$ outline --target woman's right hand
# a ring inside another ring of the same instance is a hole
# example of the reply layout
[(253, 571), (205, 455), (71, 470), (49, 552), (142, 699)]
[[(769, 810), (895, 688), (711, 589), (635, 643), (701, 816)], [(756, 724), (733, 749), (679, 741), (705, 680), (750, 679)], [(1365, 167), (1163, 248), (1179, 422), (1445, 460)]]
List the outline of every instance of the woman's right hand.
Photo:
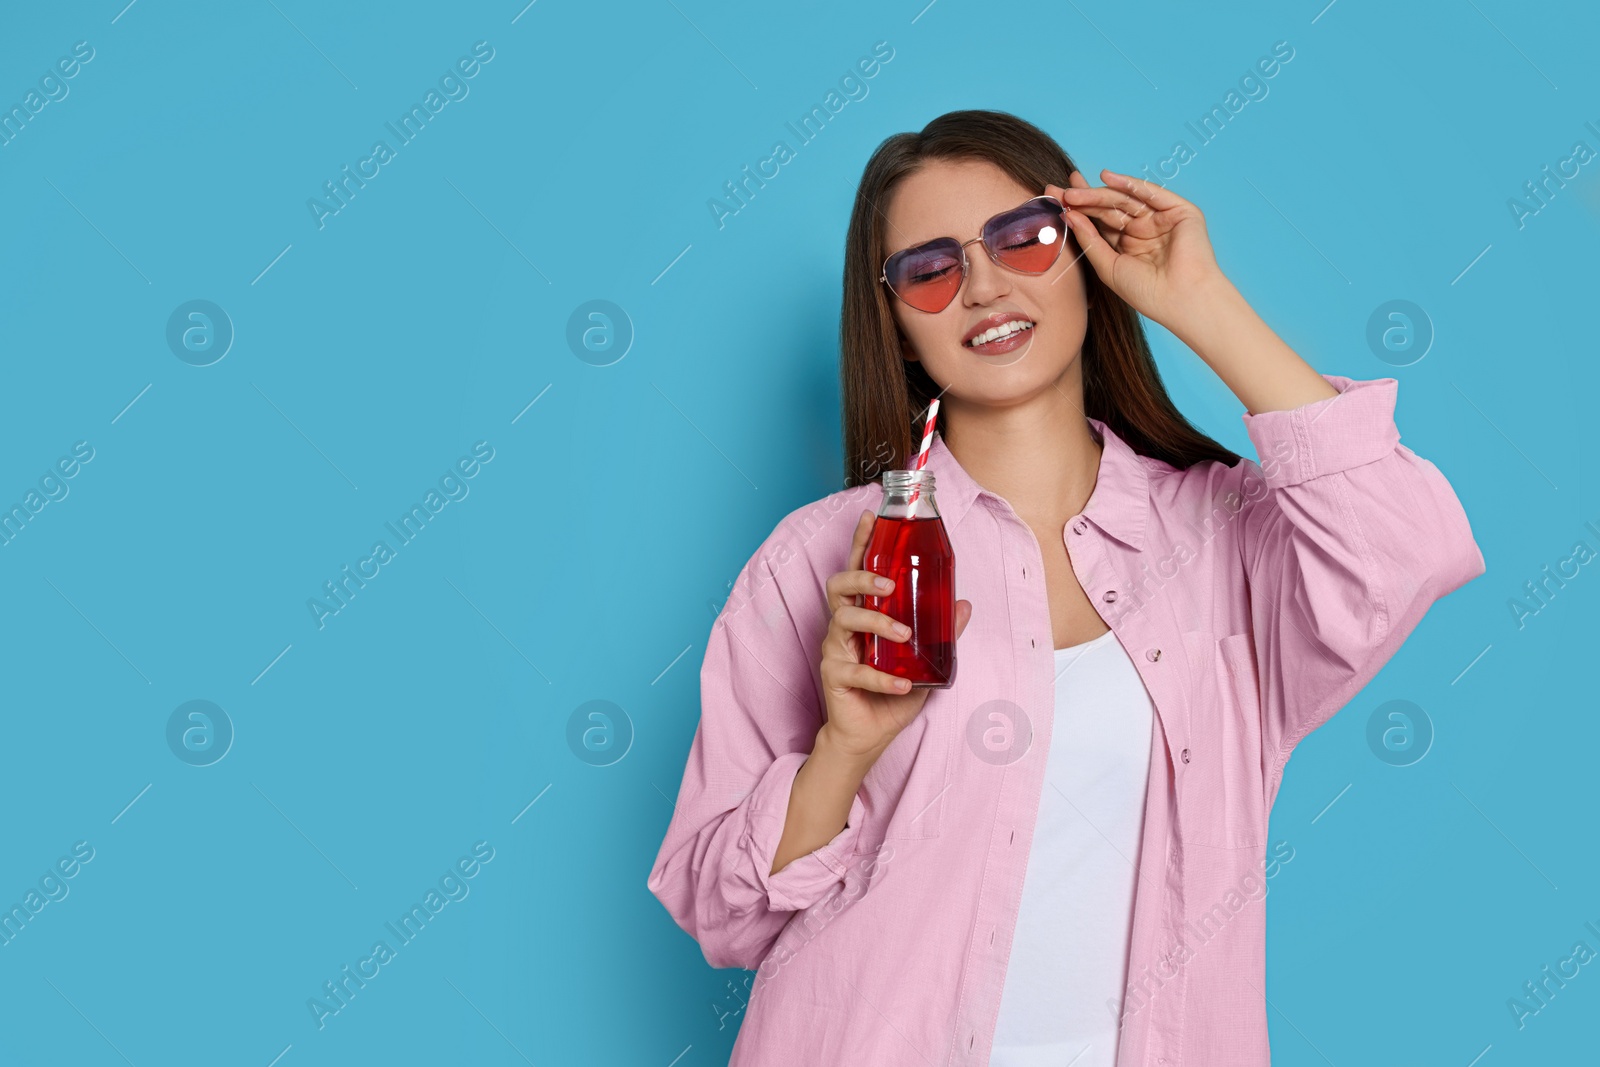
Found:
[[(917, 716), (928, 697), (929, 689), (912, 689), (908, 681), (870, 667), (864, 662), (862, 633), (870, 633), (895, 641), (908, 640), (910, 630), (883, 612), (857, 605), (857, 596), (885, 596), (893, 587), (892, 580), (861, 569), (875, 516), (865, 511), (857, 523), (847, 569), (832, 575), (824, 585), (832, 618), (822, 645), (821, 672), (825, 710), (824, 728), (840, 753), (873, 761), (901, 730)], [(955, 635), (959, 639), (973, 610), (968, 600), (955, 602)]]

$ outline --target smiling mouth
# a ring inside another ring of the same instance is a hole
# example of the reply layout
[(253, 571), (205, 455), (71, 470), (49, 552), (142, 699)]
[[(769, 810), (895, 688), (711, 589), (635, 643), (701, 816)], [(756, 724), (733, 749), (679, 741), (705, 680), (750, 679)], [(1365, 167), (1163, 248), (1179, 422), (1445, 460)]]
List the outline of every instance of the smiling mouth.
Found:
[(963, 342), (964, 346), (981, 353), (1004, 352), (1016, 347), (1028, 338), (1035, 326), (1031, 320), (1012, 320), (979, 334), (971, 340)]

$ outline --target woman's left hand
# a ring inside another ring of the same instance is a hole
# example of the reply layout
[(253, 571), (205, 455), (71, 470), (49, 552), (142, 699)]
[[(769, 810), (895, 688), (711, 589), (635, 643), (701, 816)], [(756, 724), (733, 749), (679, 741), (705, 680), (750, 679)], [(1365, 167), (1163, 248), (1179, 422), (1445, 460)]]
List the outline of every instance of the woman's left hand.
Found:
[(1047, 185), (1045, 192), (1068, 206), (1067, 219), (1081, 248), (1100, 279), (1135, 310), (1179, 335), (1190, 317), (1204, 313), (1206, 294), (1228, 284), (1216, 262), (1202, 213), (1195, 205), (1161, 186), (1109, 170), (1101, 170), (1107, 185), (1093, 188), (1079, 170), (1070, 174), (1068, 187)]

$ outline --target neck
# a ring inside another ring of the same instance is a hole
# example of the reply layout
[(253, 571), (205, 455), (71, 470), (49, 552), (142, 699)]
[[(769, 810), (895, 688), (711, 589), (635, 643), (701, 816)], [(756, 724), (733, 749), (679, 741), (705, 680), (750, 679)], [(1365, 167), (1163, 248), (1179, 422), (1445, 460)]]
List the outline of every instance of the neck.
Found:
[(965, 402), (946, 393), (940, 408), (941, 435), (952, 456), (981, 487), (1004, 498), (1024, 521), (1034, 526), (1057, 528), (1084, 509), (1096, 484), (1103, 445), (1096, 441), (1083, 409), (1080, 365), (1075, 361), (1059, 380), (1026, 401), (1001, 407)]

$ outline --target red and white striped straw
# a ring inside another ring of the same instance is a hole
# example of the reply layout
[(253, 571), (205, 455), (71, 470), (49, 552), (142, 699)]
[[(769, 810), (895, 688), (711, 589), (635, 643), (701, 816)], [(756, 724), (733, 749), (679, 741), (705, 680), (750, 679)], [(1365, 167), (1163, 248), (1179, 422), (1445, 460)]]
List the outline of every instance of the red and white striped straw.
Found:
[[(932, 439), (940, 401), (936, 398), (931, 401), (926, 420), (924, 432), (918, 454), (911, 469), (920, 471), (924, 468)], [(918, 496), (919, 486), (913, 486), (912, 492), (909, 498), (908, 505), (914, 505)]]

